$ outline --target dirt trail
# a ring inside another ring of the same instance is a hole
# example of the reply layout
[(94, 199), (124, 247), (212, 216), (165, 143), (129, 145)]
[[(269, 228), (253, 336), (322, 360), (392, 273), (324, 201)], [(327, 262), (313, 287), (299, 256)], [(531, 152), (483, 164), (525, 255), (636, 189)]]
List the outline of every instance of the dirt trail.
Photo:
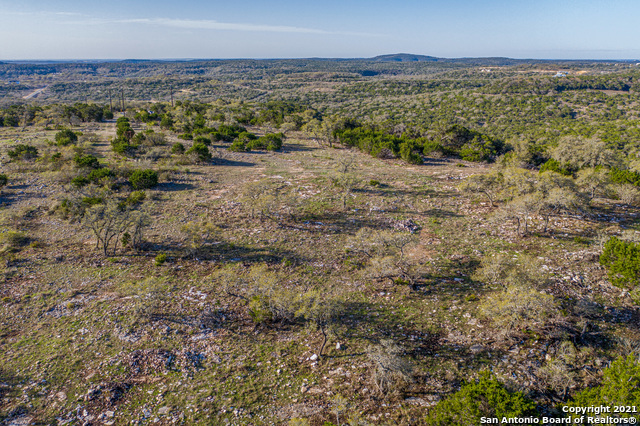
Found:
[(45, 87), (38, 89), (23, 97), (23, 99), (31, 99), (36, 97), (44, 91), (49, 86), (45, 86)]

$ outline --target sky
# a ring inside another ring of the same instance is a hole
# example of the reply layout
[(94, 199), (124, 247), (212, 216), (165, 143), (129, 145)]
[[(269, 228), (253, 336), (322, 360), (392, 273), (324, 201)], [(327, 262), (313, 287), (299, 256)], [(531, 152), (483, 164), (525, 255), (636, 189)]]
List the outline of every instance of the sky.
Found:
[(499, 57), (549, 59), (640, 59), (640, 0), (421, 0), (329, 0), (315, 1), (277, 0), (269, 1), (247, 0), (127, 0), (30, 0), (12, 1), (0, 0), (0, 60), (109, 59), (282, 58), (362, 58), (391, 53), (408, 53), (450, 58), (467, 57)]

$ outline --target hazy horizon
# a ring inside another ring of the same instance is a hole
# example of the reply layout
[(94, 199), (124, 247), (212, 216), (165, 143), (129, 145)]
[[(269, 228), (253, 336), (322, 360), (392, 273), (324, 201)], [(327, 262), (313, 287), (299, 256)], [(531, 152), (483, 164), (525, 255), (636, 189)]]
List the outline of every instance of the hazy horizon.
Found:
[(234, 3), (196, 0), (176, 2), (142, 0), (134, 3), (118, 0), (103, 4), (91, 4), (77, 0), (26, 0), (19, 4), (0, 0), (0, 39), (4, 42), (0, 60), (66, 60), (70, 61), (93, 60), (279, 59), (322, 58), (340, 59), (372, 57), (399, 52), (445, 58), (470, 58), (503, 57), (516, 59), (551, 60), (636, 60), (640, 55), (636, 41), (640, 39), (640, 30), (635, 21), (640, 12), (640, 3), (629, 0), (608, 1), (594, 0), (556, 2), (545, 0), (530, 4), (502, 0), (404, 1), (391, 4), (380, 0), (341, 2), (330, 0), (318, 4), (285, 0), (267, 3), (254, 0), (240, 0)]

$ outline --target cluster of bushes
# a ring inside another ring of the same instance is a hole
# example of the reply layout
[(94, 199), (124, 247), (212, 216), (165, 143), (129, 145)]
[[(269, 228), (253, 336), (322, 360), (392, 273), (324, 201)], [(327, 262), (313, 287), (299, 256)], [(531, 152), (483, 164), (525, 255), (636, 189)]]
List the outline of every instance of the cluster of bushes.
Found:
[(72, 185), (80, 188), (92, 183), (97, 185), (103, 183), (115, 177), (115, 173), (108, 168), (103, 168), (97, 157), (89, 154), (85, 155), (77, 154), (74, 158), (75, 165), (79, 169), (81, 174), (75, 177), (71, 181)]
[(281, 133), (276, 134), (268, 133), (261, 137), (258, 137), (251, 133), (244, 132), (229, 146), (228, 150), (238, 152), (243, 152), (253, 150), (262, 150), (275, 151), (282, 148), (284, 135)]
[(512, 392), (496, 379), (485, 373), (476, 381), (472, 381), (463, 385), (460, 390), (448, 398), (438, 403), (429, 413), (426, 419), (427, 424), (444, 426), (455, 425), (466, 425), (479, 424), (481, 417), (498, 418), (537, 417), (537, 412), (535, 404), (521, 392)]
[(64, 106), (63, 111), (63, 115), (70, 120), (72, 117), (76, 117), (85, 122), (101, 122), (104, 118), (109, 119), (113, 118), (113, 114), (108, 107), (100, 105), (83, 103), (77, 103), (71, 106)]
[[(187, 155), (192, 155), (196, 161), (201, 162), (207, 162), (211, 160), (212, 156), (206, 144), (202, 143), (194, 143), (191, 148), (190, 148), (184, 153)], [(175, 144), (174, 147), (177, 151), (178, 149)], [(182, 149), (184, 150), (184, 146)]]
[(145, 136), (141, 133), (136, 133), (131, 127), (129, 119), (125, 117), (121, 117), (117, 119), (116, 133), (116, 137), (111, 143), (113, 151), (122, 155), (131, 156), (135, 154), (141, 142), (145, 140)]
[[(75, 163), (81, 174), (71, 180), (72, 185), (81, 188), (91, 183), (97, 185), (106, 184), (116, 178), (116, 173), (112, 170), (101, 165), (96, 157), (92, 155), (83, 155), (77, 154), (74, 158)], [(146, 169), (144, 170), (136, 170), (129, 174), (128, 179), (132, 187), (137, 190), (151, 188), (158, 184), (158, 174), (155, 170)]]
[(218, 142), (218, 141), (231, 142), (243, 133), (247, 132), (246, 128), (236, 124), (232, 125), (227, 125), (221, 124), (217, 129), (213, 127), (206, 127), (203, 125), (189, 132), (186, 132), (178, 136), (182, 139), (196, 141), (196, 139), (200, 138), (200, 143), (207, 139), (207, 146), (213, 141)]
[(396, 136), (385, 131), (361, 126), (344, 128), (334, 131), (334, 135), (342, 145), (355, 147), (374, 156), (382, 158), (399, 157), (411, 164), (422, 164), (421, 154), (431, 155), (435, 152), (444, 155), (458, 157), (468, 161), (490, 161), (505, 150), (504, 143), (497, 139), (466, 128), (462, 126), (455, 125), (442, 132), (435, 139), (419, 138), (412, 138), (404, 134)]
[(32, 160), (38, 157), (38, 149), (32, 146), (24, 144), (18, 144), (13, 147), (13, 149), (8, 150), (9, 157), (13, 160)]

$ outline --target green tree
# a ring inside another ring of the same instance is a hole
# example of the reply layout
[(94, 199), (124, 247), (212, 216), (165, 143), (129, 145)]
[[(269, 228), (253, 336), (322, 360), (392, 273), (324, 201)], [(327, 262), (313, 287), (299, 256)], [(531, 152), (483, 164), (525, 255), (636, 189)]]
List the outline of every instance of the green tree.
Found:
[(460, 390), (441, 402), (431, 409), (425, 420), (427, 425), (434, 426), (475, 426), (480, 424), (480, 417), (500, 418), (505, 417), (509, 418), (537, 416), (536, 405), (522, 393), (509, 391), (505, 386), (496, 379), (491, 377), (489, 373), (484, 372), (478, 380), (465, 383)]
[[(600, 385), (583, 391), (576, 394), (568, 406), (577, 407), (600, 406), (640, 406), (640, 363), (636, 354), (630, 354), (626, 358), (620, 357), (613, 362), (609, 367), (604, 370), (603, 378)], [(638, 415), (636, 413), (621, 413), (617, 414), (606, 414), (612, 416), (626, 418)]]

